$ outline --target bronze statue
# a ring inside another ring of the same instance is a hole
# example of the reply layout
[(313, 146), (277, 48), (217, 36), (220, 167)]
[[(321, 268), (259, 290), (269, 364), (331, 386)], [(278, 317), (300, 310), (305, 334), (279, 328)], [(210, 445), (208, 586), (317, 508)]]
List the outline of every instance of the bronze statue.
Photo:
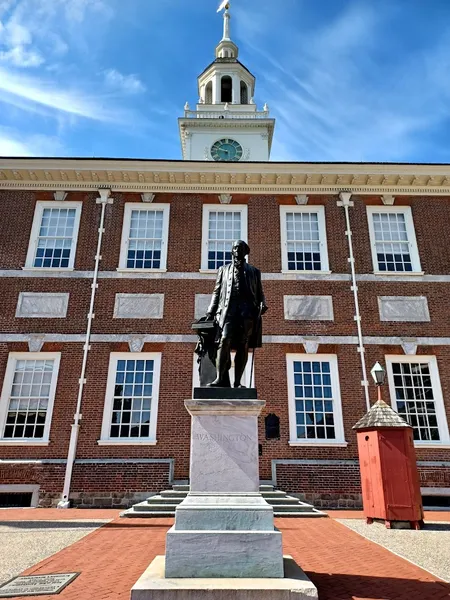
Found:
[[(262, 347), (262, 337), (261, 316), (268, 310), (262, 288), (260, 271), (246, 262), (245, 257), (251, 252), (249, 247), (243, 240), (238, 240), (233, 243), (232, 250), (232, 262), (220, 268), (218, 272), (216, 283), (206, 317), (199, 322), (197, 329), (203, 329), (203, 333), (207, 332), (208, 325), (215, 324), (216, 354), (216, 378), (207, 385), (214, 387), (231, 387), (228, 371), (231, 366), (231, 351), (236, 350), (235, 363), (235, 374), (233, 387), (237, 388), (242, 387), (241, 380), (247, 363), (249, 347), (253, 348)], [(201, 356), (202, 351), (206, 356), (208, 349), (200, 344), (197, 353)]]

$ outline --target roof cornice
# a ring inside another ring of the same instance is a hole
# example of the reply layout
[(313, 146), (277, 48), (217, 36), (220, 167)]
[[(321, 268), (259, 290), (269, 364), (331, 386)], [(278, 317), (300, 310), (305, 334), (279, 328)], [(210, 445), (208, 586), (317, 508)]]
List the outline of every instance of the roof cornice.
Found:
[(336, 194), (342, 190), (364, 195), (421, 195), (450, 196), (450, 165), (441, 165), (378, 163), (304, 163), (247, 162), (229, 163), (158, 160), (59, 158), (0, 158), (0, 189), (90, 191), (106, 186), (114, 191), (200, 193), (291, 194)]

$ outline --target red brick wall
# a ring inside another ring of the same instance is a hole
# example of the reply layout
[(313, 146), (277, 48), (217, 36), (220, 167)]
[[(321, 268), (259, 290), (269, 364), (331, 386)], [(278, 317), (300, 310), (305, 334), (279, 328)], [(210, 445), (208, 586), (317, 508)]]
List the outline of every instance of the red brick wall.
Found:
[[(128, 351), (128, 344), (91, 343), (82, 411), (83, 415), (77, 458), (174, 458), (176, 479), (188, 477), (190, 422), (182, 402), (191, 395), (193, 343), (145, 344), (144, 351), (162, 351), (162, 366), (156, 446), (99, 446), (109, 357), (111, 352)], [(341, 386), (346, 448), (290, 447), (285, 356), (287, 352), (304, 353), (303, 345), (267, 344), (256, 354), (256, 380), (260, 397), (268, 402), (260, 423), (260, 437), (262, 445), (261, 478), (271, 478), (271, 459), (357, 459), (357, 450), (352, 426), (366, 411), (361, 378), (360, 358), (355, 345), (320, 346), (319, 352), (337, 354)], [(94, 334), (191, 334), (195, 294), (211, 293), (214, 281), (202, 279), (131, 279), (125, 278), (100, 278), (95, 307)], [(0, 334), (42, 333), (67, 334), (85, 334), (91, 287), (91, 279), (52, 277), (0, 277)], [(450, 284), (397, 281), (375, 282), (358, 282), (363, 331), (366, 336), (422, 336), (450, 337)], [(315, 335), (356, 336), (353, 297), (349, 281), (267, 280), (264, 287), (270, 309), (264, 319), (264, 335)], [(0, 458), (66, 458), (71, 425), (76, 404), (83, 349), (81, 343), (44, 344), (43, 351), (61, 351), (62, 359), (52, 422), (50, 446), (45, 447), (0, 447)], [(220, 205), (216, 195), (186, 194), (157, 194), (154, 203), (171, 203), (167, 267), (169, 272), (198, 273), (201, 259), (202, 206), (206, 203)], [(292, 196), (233, 195), (233, 204), (248, 204), (248, 240), (251, 247), (250, 262), (266, 273), (281, 272), (280, 204), (296, 205)], [(427, 274), (449, 274), (450, 248), (445, 243), (450, 213), (449, 198), (398, 198), (395, 205), (411, 205), (422, 267)], [(0, 270), (19, 270), (25, 262), (36, 200), (52, 200), (50, 192), (0, 191)], [(96, 193), (70, 192), (67, 200), (83, 202), (75, 265), (76, 270), (88, 271), (93, 269), (101, 206), (95, 203)], [(311, 196), (309, 205), (325, 205), (329, 261), (333, 273), (349, 273), (347, 242), (343, 209), (336, 206), (336, 196)], [(431, 317), (431, 323), (382, 323), (379, 319), (377, 298), (381, 295), (427, 295)], [(65, 319), (15, 319), (18, 292), (70, 292), (68, 315)], [(118, 267), (124, 207), (125, 202), (140, 202), (139, 194), (113, 193), (114, 203), (106, 208), (104, 244), (100, 270), (114, 272)], [(113, 319), (115, 293), (165, 293), (164, 319), (145, 320)], [(298, 322), (284, 320), (283, 295), (333, 295), (335, 322), (304, 321)], [(334, 488), (341, 472), (328, 468), (316, 473), (303, 467), (280, 466), (281, 485), (293, 491), (307, 489), (309, 494), (338, 493)], [(373, 269), (365, 205), (381, 204), (380, 198), (354, 197), (354, 207), (350, 209), (357, 273), (372, 273)], [(420, 345), (417, 353), (437, 356), (447, 414), (450, 422), (450, 346), (425, 347)], [(38, 469), (45, 492), (58, 494), (62, 487), (62, 467), (44, 465)], [(74, 475), (73, 491), (77, 494), (90, 492), (76, 487), (93, 488), (98, 472), (81, 465)], [(281, 440), (264, 440), (263, 417), (273, 411), (281, 418)], [(386, 354), (402, 354), (402, 347), (366, 345), (366, 364), (368, 368)], [(123, 487), (127, 467), (101, 467), (112, 475), (100, 480), (105, 487)], [(26, 343), (0, 343), (0, 383), (3, 379), (9, 351), (27, 351)], [(450, 460), (450, 449), (417, 449), (418, 460)], [(354, 469), (345, 467), (342, 477), (348, 493), (358, 495)], [(153, 468), (147, 470), (155, 486), (167, 485)], [(151, 485), (140, 474), (136, 474), (136, 488)], [(439, 478), (440, 469), (432, 467), (425, 470)], [(54, 481), (50, 490), (45, 473)], [(92, 491), (111, 493), (110, 489)], [(327, 491), (313, 490), (316, 485)], [(357, 502), (357, 498), (340, 498)], [(387, 385), (383, 392), (388, 398)]]

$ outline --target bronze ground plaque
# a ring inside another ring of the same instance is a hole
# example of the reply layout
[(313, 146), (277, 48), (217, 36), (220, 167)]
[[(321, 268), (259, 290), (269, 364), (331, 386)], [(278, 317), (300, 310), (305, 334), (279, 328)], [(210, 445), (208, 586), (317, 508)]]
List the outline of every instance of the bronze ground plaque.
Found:
[(11, 598), (23, 596), (56, 595), (74, 580), (80, 573), (67, 573), (63, 574), (50, 574), (31, 576), (19, 576), (14, 578), (0, 586), (0, 598)]

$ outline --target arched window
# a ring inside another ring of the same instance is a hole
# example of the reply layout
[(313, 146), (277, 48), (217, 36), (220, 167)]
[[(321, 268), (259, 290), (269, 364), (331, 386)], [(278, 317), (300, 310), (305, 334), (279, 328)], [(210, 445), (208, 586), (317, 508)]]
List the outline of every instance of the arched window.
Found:
[(243, 104), (248, 104), (248, 88), (245, 82), (241, 81), (240, 86), (240, 103)]
[(210, 81), (207, 85), (205, 91), (205, 104), (212, 104), (212, 81)]
[(226, 103), (226, 102), (231, 103), (232, 101), (232, 80), (230, 76), (223, 76), (221, 80), (221, 102)]

